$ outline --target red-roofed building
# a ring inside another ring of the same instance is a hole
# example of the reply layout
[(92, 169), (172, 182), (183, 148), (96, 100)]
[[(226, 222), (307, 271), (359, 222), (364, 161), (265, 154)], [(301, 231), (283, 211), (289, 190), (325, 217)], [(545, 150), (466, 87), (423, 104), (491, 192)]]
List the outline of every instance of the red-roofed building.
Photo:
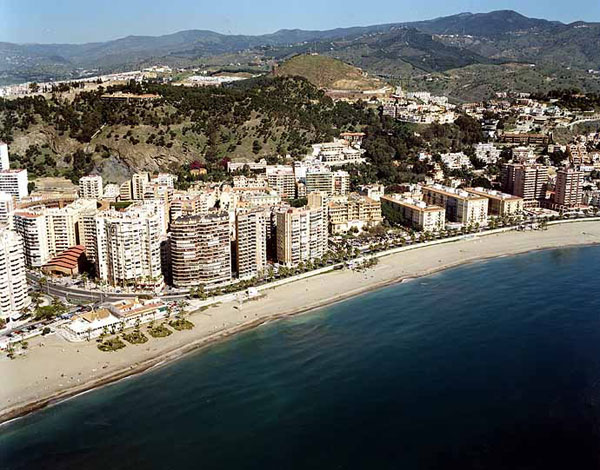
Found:
[(85, 247), (81, 245), (76, 245), (61, 253), (56, 257), (51, 260), (42, 267), (43, 272), (50, 275), (62, 275), (75, 276), (84, 271), (87, 264), (87, 259), (85, 249)]

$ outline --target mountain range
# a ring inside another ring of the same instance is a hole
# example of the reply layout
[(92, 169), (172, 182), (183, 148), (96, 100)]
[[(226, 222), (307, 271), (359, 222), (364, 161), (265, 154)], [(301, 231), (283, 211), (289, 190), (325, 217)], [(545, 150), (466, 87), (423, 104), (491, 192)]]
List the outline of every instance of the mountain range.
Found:
[(586, 71), (600, 68), (600, 23), (577, 22), (569, 24), (541, 19), (529, 18), (513, 11), (504, 10), (485, 13), (465, 13), (423, 21), (335, 29), (323, 31), (281, 30), (271, 34), (253, 36), (243, 35), (227, 35), (205, 30), (190, 30), (162, 36), (130, 36), (112, 41), (82, 44), (24, 44), (0, 43), (0, 80), (11, 82), (48, 78), (66, 78), (75, 76), (83, 70), (106, 71), (125, 70), (153, 63), (180, 65), (207, 58), (247, 53), (266, 59), (283, 60), (299, 53), (316, 52), (335, 57), (384, 77), (400, 78), (430, 73), (442, 73), (474, 66), (500, 66), (511, 63), (532, 64), (555, 71), (568, 70)]

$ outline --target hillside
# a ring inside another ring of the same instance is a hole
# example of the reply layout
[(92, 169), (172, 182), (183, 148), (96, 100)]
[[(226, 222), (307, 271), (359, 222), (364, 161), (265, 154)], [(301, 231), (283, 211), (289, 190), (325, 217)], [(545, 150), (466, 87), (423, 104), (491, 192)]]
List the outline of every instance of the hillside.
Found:
[(251, 161), (263, 157), (274, 158), (278, 155), (304, 155), (314, 141), (329, 140), (342, 130), (355, 129), (370, 118), (370, 112), (344, 103), (335, 103), (307, 81), (300, 78), (268, 78), (264, 77), (224, 88), (192, 88), (164, 85), (133, 85), (114, 87), (108, 91), (158, 94), (160, 98), (150, 101), (117, 102), (103, 99), (104, 90), (78, 93), (72, 101), (62, 96), (54, 96), (49, 99), (39, 96), (0, 101), (0, 139), (9, 143), (13, 165), (27, 168), (33, 176), (64, 176), (75, 181), (84, 174), (96, 171), (102, 173), (108, 181), (121, 181), (134, 171), (143, 169), (149, 171), (170, 170), (177, 172), (183, 163), (198, 161), (219, 172), (224, 158)]
[(290, 58), (284, 62), (274, 70), (275, 76), (285, 77), (286, 76), (299, 76), (306, 79), (320, 89), (353, 90), (367, 90), (380, 88), (385, 85), (380, 80), (368, 77), (363, 71), (358, 68), (331, 57), (321, 55), (309, 54), (304, 54)]

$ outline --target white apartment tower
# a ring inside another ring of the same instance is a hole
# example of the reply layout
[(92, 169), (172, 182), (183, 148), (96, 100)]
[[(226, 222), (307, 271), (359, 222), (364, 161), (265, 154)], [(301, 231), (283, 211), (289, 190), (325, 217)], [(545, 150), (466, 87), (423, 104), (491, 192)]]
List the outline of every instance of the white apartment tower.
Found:
[(322, 257), (326, 250), (327, 246), (327, 234), (324, 229), (323, 216), (323, 209), (292, 208), (283, 212), (277, 213), (277, 261), (288, 266), (294, 266), (300, 263)]
[(21, 236), (24, 246), (25, 264), (30, 268), (38, 268), (47, 262), (50, 258), (47, 235), (46, 223), (46, 219), (44, 215), (39, 213), (38, 214), (24, 211), (16, 211), (14, 215), (14, 227), (16, 232)]
[(28, 175), (26, 169), (8, 169), (0, 171), (0, 191), (8, 193), (15, 197), (18, 200), (28, 196)]
[(21, 238), (16, 232), (2, 228), (0, 231), (0, 318), (7, 318), (11, 315), (20, 311), (29, 305), (30, 301), (28, 293), (26, 274), (24, 248)]
[(15, 208), (15, 202), (13, 196), (5, 192), (0, 192), (0, 224), (4, 225), (12, 229), (13, 227), (13, 215)]
[(96, 243), (95, 247), (96, 271), (98, 278), (112, 285), (135, 285), (143, 287), (160, 288), (164, 283), (161, 266), (161, 224), (159, 215), (142, 207), (135, 207), (124, 212), (110, 211), (100, 214), (96, 219)]
[(103, 181), (102, 176), (98, 175), (91, 175), (80, 178), (79, 183), (79, 195), (81, 198), (96, 199), (101, 199), (103, 196)]
[(5, 143), (0, 141), (0, 171), (2, 171), (10, 169), (10, 165), (8, 149), (8, 145)]
[(263, 210), (251, 210), (253, 211), (241, 212), (237, 212), (235, 225), (236, 233), (236, 266), (239, 279), (247, 279), (255, 277), (265, 270), (267, 262), (267, 220), (270, 219), (270, 214)]

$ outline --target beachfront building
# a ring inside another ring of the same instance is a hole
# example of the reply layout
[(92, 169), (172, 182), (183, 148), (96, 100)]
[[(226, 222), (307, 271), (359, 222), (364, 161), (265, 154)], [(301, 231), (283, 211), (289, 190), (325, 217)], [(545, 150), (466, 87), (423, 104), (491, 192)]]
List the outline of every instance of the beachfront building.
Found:
[(555, 191), (555, 204), (562, 207), (569, 208), (581, 206), (583, 195), (582, 191), (584, 172), (572, 168), (559, 169), (557, 173)]
[(162, 228), (160, 216), (150, 208), (145, 206), (131, 206), (125, 211), (121, 212), (112, 210), (100, 213), (96, 219), (96, 242), (95, 246), (96, 266), (96, 274), (98, 278), (112, 285), (129, 286), (129, 285), (156, 289), (161, 288), (164, 284), (161, 266), (161, 258)]
[(0, 191), (5, 192), (13, 196), (18, 200), (20, 200), (28, 196), (28, 175), (26, 169), (8, 169), (0, 171)]
[(200, 284), (209, 285), (221, 284), (231, 281), (231, 258), (230, 221), (228, 212), (215, 212), (209, 214), (187, 217), (179, 217), (171, 225), (170, 252), (173, 286), (181, 288), (197, 286)]
[(371, 199), (371, 198), (354, 193), (342, 198), (337, 198), (328, 203), (326, 207), (329, 229), (334, 234), (346, 232), (353, 228), (360, 230), (378, 225), (383, 220), (381, 208), (381, 202)]
[(399, 195), (386, 195), (381, 197), (381, 209), (386, 219), (392, 224), (396, 224), (411, 228), (418, 231), (424, 231), (433, 232), (445, 229), (445, 209), (437, 205), (430, 205), (423, 201), (402, 197)]
[(40, 213), (35, 213), (24, 211), (16, 211), (13, 217), (14, 229), (21, 237), (24, 247), (25, 263), (28, 268), (39, 268), (50, 259), (50, 253), (49, 251), (45, 216)]
[(70, 341), (87, 341), (97, 338), (103, 334), (113, 334), (127, 328), (164, 318), (168, 315), (168, 308), (166, 304), (158, 299), (141, 300), (136, 297), (107, 304), (100, 309), (77, 315), (68, 323), (61, 328), (64, 337)]
[(101, 199), (103, 196), (103, 181), (102, 176), (98, 175), (88, 175), (80, 178), (79, 183), (79, 195), (81, 198), (96, 199)]
[(143, 300), (136, 297), (122, 300), (106, 304), (106, 308), (119, 319), (120, 324), (125, 328), (133, 327), (137, 324), (141, 324), (160, 319), (166, 317), (168, 313), (168, 305), (161, 300), (156, 298)]
[(120, 320), (115, 316), (106, 308), (95, 310), (77, 315), (60, 329), (66, 339), (73, 342), (86, 340), (88, 341), (97, 338), (104, 333), (107, 334), (118, 331)]
[(516, 163), (504, 164), (502, 175), (503, 191), (523, 198), (525, 206), (537, 205), (539, 201), (545, 199), (548, 180), (548, 167), (541, 165), (528, 165)]
[(488, 215), (501, 217), (507, 215), (513, 215), (520, 214), (523, 210), (523, 198), (513, 195), (490, 189), (477, 187), (475, 188), (466, 188), (465, 190), (469, 193), (484, 197), (488, 199)]
[(317, 208), (291, 208), (277, 213), (277, 227), (276, 231), (277, 249), (277, 258), (278, 262), (287, 266), (294, 266), (302, 262), (322, 257), (327, 247), (327, 234), (325, 229), (323, 209)]
[(3, 228), (0, 232), (0, 318), (6, 319), (12, 315), (18, 313), (28, 306), (30, 302), (26, 277), (26, 271), (24, 247), (21, 238), (16, 232)]
[(485, 197), (469, 193), (463, 190), (456, 189), (436, 184), (436, 185), (422, 186), (423, 200), (426, 204), (439, 206), (444, 208), (446, 213), (446, 220), (459, 223), (466, 225), (477, 224), (481, 226), (487, 225), (488, 209), (488, 199)]
[(267, 264), (267, 223), (270, 223), (270, 213), (262, 209), (255, 209), (246, 211), (240, 211), (236, 214), (235, 227), (236, 236), (235, 245), (236, 269), (239, 279), (248, 279), (259, 276), (266, 268)]

